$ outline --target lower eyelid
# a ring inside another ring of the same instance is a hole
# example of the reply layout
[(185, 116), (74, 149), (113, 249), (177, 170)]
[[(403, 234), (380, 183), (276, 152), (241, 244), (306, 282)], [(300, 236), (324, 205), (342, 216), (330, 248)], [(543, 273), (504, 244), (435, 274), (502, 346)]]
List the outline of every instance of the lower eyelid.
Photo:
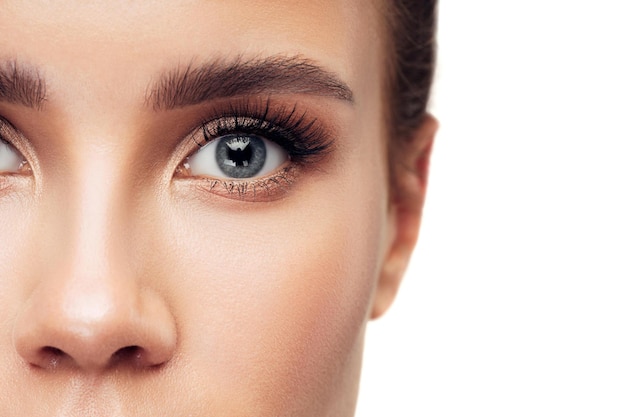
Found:
[(268, 202), (278, 200), (286, 196), (295, 183), (300, 170), (298, 166), (294, 165), (288, 165), (273, 174), (269, 176), (251, 180), (236, 180), (201, 177), (184, 177), (179, 179), (203, 195), (213, 195), (230, 199), (235, 200), (251, 202)]

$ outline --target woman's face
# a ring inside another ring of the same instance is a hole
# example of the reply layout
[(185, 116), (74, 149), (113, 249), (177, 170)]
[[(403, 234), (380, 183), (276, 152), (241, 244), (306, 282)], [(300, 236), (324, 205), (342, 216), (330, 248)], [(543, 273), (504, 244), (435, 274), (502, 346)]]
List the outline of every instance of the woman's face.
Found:
[(354, 411), (365, 323), (376, 308), (379, 276), (385, 268), (396, 227), (390, 210), (385, 129), (383, 19), (373, 3), (356, 0), (291, 1), (207, 0), (153, 1), (3, 1), (0, 5), (0, 133), (5, 143), (0, 146), (0, 368), (0, 416), (350, 416)]

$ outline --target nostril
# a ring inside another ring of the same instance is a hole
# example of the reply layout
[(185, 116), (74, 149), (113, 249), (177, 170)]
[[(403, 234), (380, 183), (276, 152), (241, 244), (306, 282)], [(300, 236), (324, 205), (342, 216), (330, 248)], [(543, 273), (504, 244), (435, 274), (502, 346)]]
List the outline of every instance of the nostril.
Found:
[(50, 346), (46, 346), (41, 349), (41, 361), (37, 361), (40, 362), (34, 365), (48, 369), (53, 369), (59, 366), (61, 362), (69, 356), (60, 349)]
[(110, 361), (110, 365), (114, 366), (126, 363), (136, 366), (141, 366), (143, 361), (144, 349), (139, 346), (135, 345), (131, 345), (118, 349), (112, 356)]
[[(113, 368), (144, 369), (158, 370), (171, 359), (176, 348), (176, 326), (168, 306), (164, 302), (159, 295), (149, 291), (141, 292), (139, 296), (120, 294), (116, 288), (107, 299), (107, 293), (101, 296), (106, 300), (86, 304), (90, 297), (40, 301), (35, 297), (29, 301), (15, 322), (12, 336), (14, 349), (27, 365), (44, 370), (68, 370), (95, 373), (109, 371)], [(37, 308), (42, 304), (50, 307), (46, 309)], [(38, 292), (36, 297), (44, 297)]]
[[(123, 366), (138, 367), (155, 367), (163, 363), (151, 363), (148, 353), (143, 347), (136, 345), (130, 345), (119, 349), (112, 354), (106, 364), (102, 366), (111, 368)], [(51, 346), (46, 346), (38, 350), (40, 351), (36, 361), (30, 363), (37, 367), (50, 370), (58, 368), (61, 366), (76, 366), (75, 358), (61, 349)]]
[(141, 350), (143, 349), (138, 346), (134, 345), (130, 346), (129, 346), (118, 349), (113, 355), (113, 357), (117, 360), (123, 360), (138, 356), (141, 354)]
[(42, 348), (42, 353), (49, 355), (60, 356), (62, 356), (66, 354), (60, 349), (53, 347), (49, 346), (45, 346), (47, 347)]

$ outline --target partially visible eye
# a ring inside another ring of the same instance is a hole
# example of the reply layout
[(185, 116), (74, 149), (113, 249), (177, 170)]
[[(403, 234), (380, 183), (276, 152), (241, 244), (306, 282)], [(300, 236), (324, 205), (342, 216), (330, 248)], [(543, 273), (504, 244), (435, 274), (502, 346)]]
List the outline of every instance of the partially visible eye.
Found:
[(3, 139), (0, 138), (0, 173), (17, 173), (22, 171), (27, 165), (25, 158), (9, 143)]
[(211, 141), (187, 159), (184, 165), (191, 176), (206, 176), (214, 178), (247, 179), (264, 176), (276, 170), (290, 158), (287, 151), (273, 142), (253, 134), (235, 134), (223, 135)]

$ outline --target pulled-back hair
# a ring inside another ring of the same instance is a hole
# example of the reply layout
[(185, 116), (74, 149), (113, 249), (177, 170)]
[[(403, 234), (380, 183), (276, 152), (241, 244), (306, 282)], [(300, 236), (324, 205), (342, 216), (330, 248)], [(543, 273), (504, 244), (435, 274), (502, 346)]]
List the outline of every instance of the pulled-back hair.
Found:
[(435, 40), (436, 26), (436, 0), (384, 0), (389, 2), (387, 9), (390, 38), (388, 43), (391, 56), (388, 81), (389, 87), (390, 112), (389, 116), (390, 134), (402, 138), (406, 138), (419, 126), (426, 111), (430, 93), (434, 70), (436, 46)]

